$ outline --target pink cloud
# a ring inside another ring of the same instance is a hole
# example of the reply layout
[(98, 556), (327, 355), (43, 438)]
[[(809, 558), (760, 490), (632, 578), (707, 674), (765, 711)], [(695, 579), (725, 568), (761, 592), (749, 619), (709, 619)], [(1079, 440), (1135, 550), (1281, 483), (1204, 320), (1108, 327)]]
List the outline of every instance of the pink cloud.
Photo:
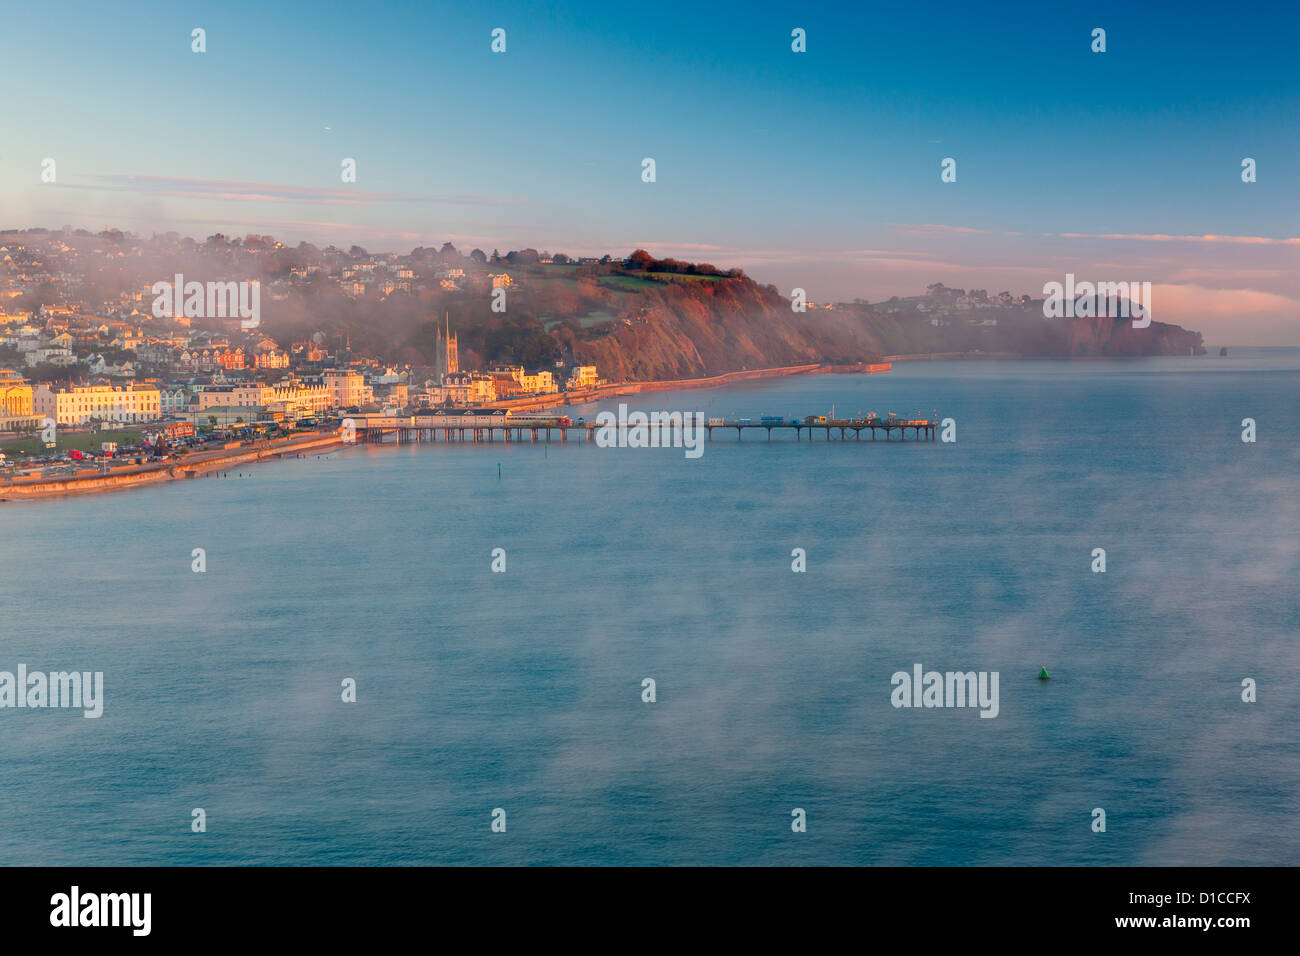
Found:
[(892, 223), (891, 226), (902, 234), (911, 236), (942, 234), (968, 234), (993, 235), (992, 231), (970, 227), (936, 224), (908, 224)]
[(1300, 314), (1300, 301), (1283, 295), (1247, 288), (1221, 289), (1189, 284), (1179, 285), (1157, 283), (1152, 286), (1153, 313), (1159, 318), (1163, 316), (1193, 316), (1201, 318), (1229, 318), (1259, 314)]
[(1203, 235), (1131, 234), (1116, 233), (1111, 234), (1057, 233), (1044, 235), (1057, 238), (1124, 240), (1159, 242), (1187, 242), (1260, 245), (1300, 245), (1300, 238), (1279, 238), (1252, 236), (1235, 236), (1208, 234)]
[(521, 205), (527, 202), (519, 197), (450, 195), (432, 196), (392, 194), (341, 187), (320, 187), (195, 178), (119, 175), (99, 175), (92, 178), (103, 185), (72, 184), (70, 188), (122, 192), (135, 192), (164, 197), (258, 203), (305, 203), (342, 206), (369, 206), (391, 203), (422, 203), (446, 205), (475, 205), (492, 206)]

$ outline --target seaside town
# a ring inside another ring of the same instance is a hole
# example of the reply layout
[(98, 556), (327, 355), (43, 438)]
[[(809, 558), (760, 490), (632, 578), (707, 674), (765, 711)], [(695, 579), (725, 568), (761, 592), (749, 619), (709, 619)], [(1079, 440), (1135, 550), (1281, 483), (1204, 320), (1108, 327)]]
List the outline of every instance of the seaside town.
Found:
[[(345, 416), (394, 416), (403, 411), (436, 412), (439, 421), (474, 422), (466, 413), (511, 415), (511, 407), (541, 408), (587, 397), (600, 385), (595, 366), (528, 372), (521, 366), (499, 366), (486, 373), (462, 372), (457, 368), (457, 337), (451, 332), (444, 341), (442, 361), (433, 376), (412, 387), (414, 371), (361, 363), (356, 366), (328, 367), (331, 356), (308, 343), (293, 352), (304, 354), (304, 363), (291, 362), (287, 374), (275, 381), (240, 375), (240, 366), (192, 374), (148, 376), (118, 384), (104, 376), (92, 377), (88, 384), (32, 383), (14, 369), (0, 368), (0, 447), (9, 446), (9, 453), (0, 452), (0, 481), (26, 477), (82, 477), (145, 464), (147, 460), (190, 461), (197, 449), (224, 452), (250, 445), (265, 450), (298, 438), (292, 447), (299, 451), (324, 447), (316, 436), (329, 434), (331, 442)], [(226, 345), (222, 355), (241, 354), (240, 350)]]
[[(624, 332), (643, 329), (656, 318), (653, 294), (735, 280), (746, 290), (756, 288), (743, 272), (648, 255), (575, 257), (533, 249), (461, 253), (450, 242), (400, 255), (301, 243), (292, 248), (268, 236), (188, 238), (172, 233), (142, 237), (108, 228), (98, 233), (66, 227), (0, 231), (0, 479), (12, 495), (22, 482), (88, 478), (183, 461), (188, 470), (207, 453), (220, 463), (236, 449), (335, 440), (343, 420), (436, 412), (444, 423), (451, 416), (491, 411), (498, 420), (656, 386), (649, 376), (604, 379), (590, 351)], [(816, 369), (806, 360), (776, 368), (732, 367), (708, 379), (687, 375), (671, 379), (682, 384)], [(809, 302), (808, 311), (834, 308)]]
[[(601, 384), (596, 366), (549, 355), (543, 367), (495, 361), (483, 369), (462, 368), (459, 336), (446, 313), (432, 334), (432, 364), (386, 362), (354, 348), (350, 338), (320, 331), (283, 343), (234, 315), (196, 316), (178, 308), (158, 315), (156, 279), (130, 280), (133, 262), (156, 254), (160, 243), (183, 255), (199, 244), (173, 236), (140, 241), (119, 233), (0, 233), (0, 475), (78, 473), (112, 459), (158, 457), (211, 440), (281, 437), (335, 425), (343, 415), (426, 409), (545, 407), (589, 395)], [(514, 259), (480, 254), (443, 256), (472, 266), (446, 265), (419, 250), (408, 257), (300, 248), (289, 253), (282, 244), (256, 237), (230, 241), (214, 236), (205, 252), (221, 251), (233, 274), (259, 275), (260, 294), (272, 302), (285, 299), (296, 285), (326, 286), (351, 299), (418, 294), (430, 286), (443, 295), (511, 288)], [(301, 265), (268, 262), (278, 254)]]

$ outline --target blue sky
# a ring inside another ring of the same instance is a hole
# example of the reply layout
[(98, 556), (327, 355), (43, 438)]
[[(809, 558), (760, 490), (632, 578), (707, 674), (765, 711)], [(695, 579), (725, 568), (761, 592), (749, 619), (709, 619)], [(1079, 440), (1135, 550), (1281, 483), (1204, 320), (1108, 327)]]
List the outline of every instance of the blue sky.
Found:
[[(804, 287), (814, 299), (917, 293), (930, 282), (1032, 293), (1071, 270), (1082, 278), (1149, 280), (1156, 284), (1155, 317), (1204, 329), (1212, 341), (1300, 344), (1300, 240), (1300, 167), (1300, 12), (1294, 4), (1001, 3), (982, 11), (958, 4), (657, 4), (56, 3), (8, 7), (0, 47), (10, 85), (0, 123), (0, 227), (113, 225), (138, 232), (249, 233), (397, 251), (450, 239), (460, 247), (626, 253), (635, 247), (744, 269), (783, 288)], [(344, 156), (357, 160), (357, 183), (339, 181)], [(207, 53), (190, 52), (192, 28), (207, 30)], [(506, 29), (506, 54), (490, 52), (492, 28)], [(1241, 159), (1258, 162), (1258, 182), (1241, 182)], [(39, 182), (45, 157), (56, 159), (58, 182)], [(794, 27), (807, 30), (807, 53), (790, 51)], [(957, 182), (939, 180), (944, 157), (957, 160)], [(641, 182), (642, 158), (656, 159), (657, 182)], [(1094, 27), (1107, 30), (1105, 54), (1090, 51)]]

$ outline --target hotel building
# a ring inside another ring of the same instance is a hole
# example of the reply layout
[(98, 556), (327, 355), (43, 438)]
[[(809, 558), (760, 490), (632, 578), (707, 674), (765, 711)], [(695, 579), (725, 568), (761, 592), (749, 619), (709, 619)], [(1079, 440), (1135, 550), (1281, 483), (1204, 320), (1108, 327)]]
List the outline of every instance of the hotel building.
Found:
[(84, 424), (96, 420), (126, 423), (154, 421), (160, 417), (161, 397), (157, 386), (131, 384), (120, 387), (105, 385), (77, 386), (67, 387), (42, 384), (34, 389), (34, 405), (37, 416), (53, 418), (58, 425)]

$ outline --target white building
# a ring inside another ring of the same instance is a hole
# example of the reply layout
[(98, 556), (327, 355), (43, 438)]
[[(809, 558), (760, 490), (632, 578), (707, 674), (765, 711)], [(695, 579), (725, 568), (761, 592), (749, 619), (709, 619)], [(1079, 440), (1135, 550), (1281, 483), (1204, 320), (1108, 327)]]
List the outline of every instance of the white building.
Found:
[(160, 408), (163, 415), (176, 415), (186, 412), (196, 401), (196, 393), (186, 386), (179, 386), (169, 389), (165, 388), (160, 391)]
[(347, 369), (331, 369), (323, 371), (322, 378), (325, 386), (330, 392), (333, 407), (349, 407), (365, 405), (373, 403), (373, 391), (366, 383), (363, 375), (355, 370)]
[(37, 415), (53, 418), (58, 425), (84, 424), (95, 420), (119, 422), (148, 422), (160, 417), (161, 398), (157, 387), (132, 384), (120, 387), (101, 385), (64, 387), (41, 384), (34, 389), (34, 404)]
[(58, 366), (69, 366), (77, 363), (75, 357), (70, 349), (58, 347), (36, 348), (25, 352), (24, 359), (27, 366), (31, 367), (46, 363)]
[(593, 365), (577, 366), (572, 368), (567, 383), (567, 388), (572, 389), (594, 387), (597, 383), (597, 368)]

